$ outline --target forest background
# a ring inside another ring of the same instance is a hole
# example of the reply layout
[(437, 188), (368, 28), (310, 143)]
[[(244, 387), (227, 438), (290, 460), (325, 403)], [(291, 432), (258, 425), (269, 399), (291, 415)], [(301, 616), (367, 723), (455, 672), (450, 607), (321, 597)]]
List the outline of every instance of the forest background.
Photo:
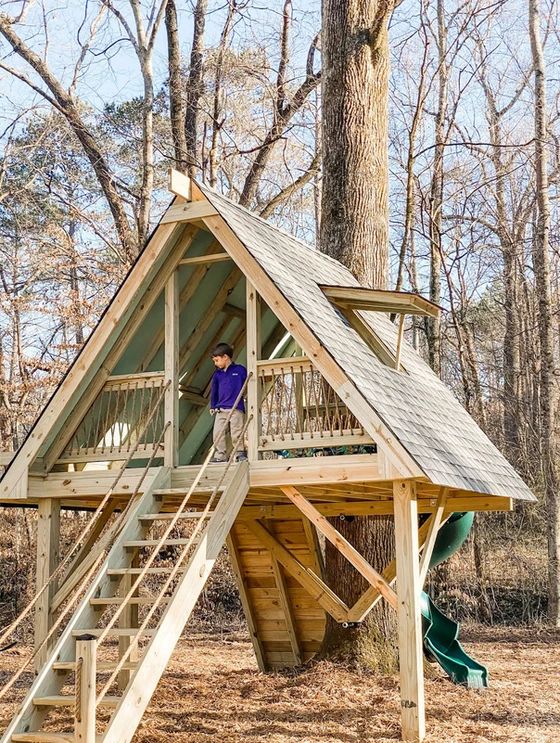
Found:
[[(202, 0), (49, 2), (0, 2), (0, 451), (14, 452), (93, 327), (167, 204), (166, 169), (179, 166), (314, 246), (321, 214), (321, 102), (320, 3), (313, 1)], [(391, 288), (421, 292), (446, 308), (436, 330), (411, 322), (406, 333), (539, 496), (544, 490), (540, 385), (542, 364), (547, 362), (540, 345), (533, 247), (538, 226), (537, 182), (534, 158), (534, 63), (529, 37), (527, 3), (516, 0), (402, 0), (390, 21), (391, 66), (389, 123)], [(542, 496), (537, 506), (519, 506), (508, 515), (480, 515), (466, 548), (431, 577), (440, 603), (460, 618), (478, 621), (528, 624), (545, 618), (547, 607), (547, 513)], [(556, 361), (560, 330), (559, 297), (558, 180), (560, 173), (559, 79), (560, 33), (557, 3), (547, 0), (541, 6), (541, 28), (548, 85), (546, 102), (549, 193), (551, 207), (550, 274)], [(11, 614), (32, 590), (34, 511), (4, 510), (0, 514), (2, 525), (0, 600)], [(222, 609), (225, 624), (239, 609), (225, 564), (207, 589), (204, 601)], [(67, 513), (68, 533), (81, 516)]]

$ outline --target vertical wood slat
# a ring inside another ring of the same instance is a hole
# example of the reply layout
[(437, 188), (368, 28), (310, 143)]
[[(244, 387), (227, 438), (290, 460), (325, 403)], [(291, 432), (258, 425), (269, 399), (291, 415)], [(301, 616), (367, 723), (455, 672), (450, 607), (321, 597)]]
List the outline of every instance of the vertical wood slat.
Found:
[(257, 372), (257, 363), (260, 357), (261, 349), (260, 326), (260, 299), (254, 286), (247, 278), (246, 287), (246, 333), (247, 367), (248, 373), (252, 374), (247, 386), (247, 416), (252, 417), (247, 426), (248, 450), (248, 457), (251, 462), (258, 459), (259, 440), (261, 427), (260, 418), (259, 391), (259, 382)]
[(176, 269), (169, 279), (165, 287), (165, 332), (164, 347), (165, 381), (171, 383), (165, 393), (164, 406), (164, 423), (171, 422), (165, 434), (164, 441), (164, 466), (173, 467), (177, 466), (178, 440), (179, 396), (178, 390), (179, 378), (179, 294), (178, 273)]
[[(58, 565), (59, 555), (60, 513), (60, 499), (45, 498), (39, 500), (38, 509), (37, 546), (36, 590), (40, 591), (47, 582)], [(50, 608), (53, 597), (56, 591), (56, 580), (44, 591), (38, 600), (35, 611), (35, 648), (39, 647), (48, 634), (51, 624), (51, 613)], [(36, 661), (36, 668), (39, 669), (45, 662), (50, 648), (44, 647), (38, 655)]]
[(425, 711), (420, 596), (418, 526), (418, 509), (415, 483), (410, 481), (395, 481), (393, 485), (398, 607), (398, 634), (400, 679), (402, 740), (418, 743), (423, 742), (425, 735)]

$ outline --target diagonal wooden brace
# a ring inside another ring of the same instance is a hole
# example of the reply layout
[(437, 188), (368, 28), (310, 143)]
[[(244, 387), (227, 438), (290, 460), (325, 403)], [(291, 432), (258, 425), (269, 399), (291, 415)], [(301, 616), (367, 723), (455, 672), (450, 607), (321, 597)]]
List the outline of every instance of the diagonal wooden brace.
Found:
[[(364, 593), (349, 610), (348, 621), (353, 622), (361, 622), (382, 598), (381, 594), (376, 588), (372, 586), (365, 591)], [(438, 506), (436, 506), (436, 510), (424, 524), (418, 529), (419, 549), (426, 549), (429, 536), (434, 530), (434, 525), (438, 519)], [(396, 578), (396, 561), (392, 560), (383, 571), (382, 575), (387, 582), (392, 585)], [(451, 514), (449, 513), (443, 518), (439, 517), (439, 524), (434, 534), (448, 519)]]
[(346, 622), (349, 610), (345, 603), (309, 568), (304, 565), (296, 558), (259, 522), (255, 520), (244, 521), (244, 526), (249, 529), (270, 552), (273, 556), (285, 569), (337, 622)]
[(397, 607), (397, 595), (383, 575), (376, 571), (365, 559), (310, 502), (306, 500), (296, 488), (287, 486), (280, 489), (292, 502), (317, 528), (346, 558), (358, 571), (389, 603), (395, 610)]

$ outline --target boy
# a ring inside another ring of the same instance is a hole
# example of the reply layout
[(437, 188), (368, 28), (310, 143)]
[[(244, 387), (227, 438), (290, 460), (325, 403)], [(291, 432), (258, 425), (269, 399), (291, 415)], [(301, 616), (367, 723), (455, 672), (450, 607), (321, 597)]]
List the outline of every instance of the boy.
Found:
[(244, 425), (245, 407), (242, 395), (232, 413), (228, 425), (224, 427), (225, 422), (237, 399), (247, 377), (247, 371), (245, 367), (233, 362), (233, 349), (229, 344), (221, 342), (215, 347), (212, 353), (212, 360), (216, 368), (212, 379), (210, 401), (210, 413), (215, 416), (213, 431), (213, 440), (215, 451), (212, 463), (227, 461), (227, 450), (226, 437), (228, 427), (233, 444), (238, 438), (236, 461), (246, 461), (247, 457), (244, 447), (243, 437), (240, 437)]

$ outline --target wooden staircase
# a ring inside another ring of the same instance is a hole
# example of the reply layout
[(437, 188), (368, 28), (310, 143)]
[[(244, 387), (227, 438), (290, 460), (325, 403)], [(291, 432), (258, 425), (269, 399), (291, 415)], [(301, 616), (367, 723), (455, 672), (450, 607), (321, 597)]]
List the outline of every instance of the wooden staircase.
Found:
[[(238, 463), (228, 485), (215, 493), (211, 510), (209, 503), (205, 510), (181, 510), (176, 523), (191, 529), (191, 536), (158, 538), (150, 533), (155, 528), (166, 529), (176, 513), (170, 512), (171, 505), (188, 492), (165, 487), (169, 479), (169, 470), (162, 467), (144, 494), (137, 497), (127, 520), (98, 573), (65, 628), (46, 663), (40, 671), (22, 705), (1, 739), (1, 743), (82, 741), (86, 743), (125, 743), (131, 740), (230, 531), (249, 488), (248, 463)], [(98, 645), (94, 674), (97, 690), (97, 733), (85, 735), (74, 722), (80, 703), (76, 656), (76, 639), (100, 638), (104, 641)], [(122, 652), (137, 636), (149, 639), (147, 645), (140, 642), (123, 664)], [(148, 609), (147, 621), (155, 609), (147, 625), (130, 620), (143, 609)], [(168, 589), (154, 587), (155, 582), (168, 580), (173, 570), (176, 574)], [(118, 669), (120, 686), (126, 687), (119, 691), (116, 677), (109, 690), (107, 683)], [(177, 569), (176, 551), (181, 552), (181, 566)], [(64, 732), (50, 732), (54, 724)], [(57, 711), (55, 723), (50, 718), (53, 710)], [(140, 578), (137, 591), (130, 588)], [(201, 494), (194, 489), (190, 497)]]

